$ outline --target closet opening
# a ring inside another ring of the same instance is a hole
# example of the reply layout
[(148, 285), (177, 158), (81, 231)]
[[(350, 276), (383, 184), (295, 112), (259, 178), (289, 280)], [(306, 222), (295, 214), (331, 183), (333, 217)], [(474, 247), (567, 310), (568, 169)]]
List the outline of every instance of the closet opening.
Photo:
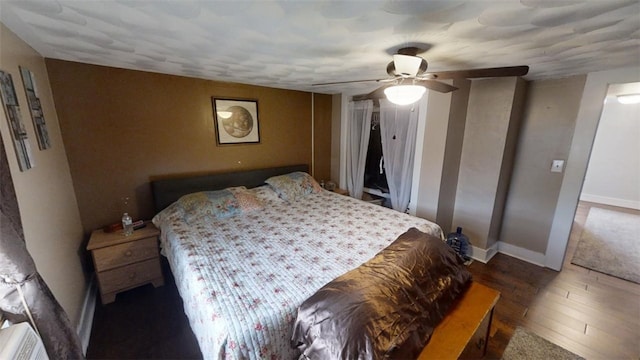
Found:
[(366, 159), (365, 167), (363, 196), (362, 200), (391, 208), (391, 204), (388, 185), (384, 165), (384, 159), (382, 151), (382, 147), (380, 125), (380, 115), (379, 108), (374, 108), (372, 115), (369, 140)]

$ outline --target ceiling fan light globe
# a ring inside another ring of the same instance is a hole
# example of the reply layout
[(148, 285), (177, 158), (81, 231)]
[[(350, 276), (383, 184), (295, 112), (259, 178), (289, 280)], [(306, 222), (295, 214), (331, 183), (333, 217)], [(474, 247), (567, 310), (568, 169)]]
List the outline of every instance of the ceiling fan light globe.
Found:
[(617, 98), (618, 102), (622, 104), (635, 104), (640, 103), (640, 94), (628, 94), (624, 95), (618, 95)]
[(414, 77), (416, 76), (420, 68), (423, 59), (421, 57), (406, 55), (398, 54), (393, 55), (393, 60), (395, 68), (395, 73), (401, 76)]
[(395, 85), (397, 86), (392, 86), (385, 89), (384, 92), (388, 100), (393, 103), (397, 105), (408, 105), (416, 102), (422, 97), (426, 90), (425, 86), (415, 85)]

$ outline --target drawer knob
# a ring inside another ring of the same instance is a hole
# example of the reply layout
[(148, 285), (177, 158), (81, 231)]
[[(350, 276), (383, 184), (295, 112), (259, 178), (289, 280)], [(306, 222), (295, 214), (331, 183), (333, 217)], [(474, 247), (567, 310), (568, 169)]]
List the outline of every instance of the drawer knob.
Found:
[(129, 250), (125, 252), (125, 256), (130, 257), (132, 255), (132, 251), (130, 250)]
[(129, 279), (134, 279), (136, 276), (136, 274), (137, 273), (133, 272), (129, 274)]

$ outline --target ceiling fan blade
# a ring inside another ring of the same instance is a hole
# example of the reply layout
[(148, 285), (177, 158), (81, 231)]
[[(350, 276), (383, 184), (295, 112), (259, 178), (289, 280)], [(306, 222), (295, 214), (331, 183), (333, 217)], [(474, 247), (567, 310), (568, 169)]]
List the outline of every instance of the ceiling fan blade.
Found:
[(458, 89), (457, 87), (444, 83), (433, 80), (427, 80), (429, 79), (421, 80), (416, 79), (414, 82), (417, 85), (421, 85), (431, 90), (432, 90), (443, 93), (447, 93)]
[(367, 94), (365, 94), (353, 96), (353, 101), (367, 100), (368, 99), (374, 100), (378, 100), (386, 97), (384, 93), (384, 90), (388, 87), (395, 85), (393, 84), (386, 84), (374, 90)]
[(511, 67), (504, 67), (490, 68), (476, 69), (460, 70), (436, 72), (428, 73), (438, 79), (448, 79), (471, 78), (496, 77), (517, 76), (523, 76), (527, 74), (530, 66), (513, 66)]
[(320, 83), (312, 84), (312, 86), (317, 86), (332, 85), (343, 84), (352, 83), (367, 82), (382, 81), (386, 79), (367, 79), (365, 80), (360, 80), (344, 81), (336, 82)]
[[(458, 89), (457, 87), (444, 83), (433, 80), (419, 80), (417, 79), (412, 82), (416, 85), (421, 85), (431, 90), (443, 93), (447, 93)], [(353, 100), (356, 101), (369, 99), (373, 100), (377, 100), (385, 98), (384, 90), (389, 87), (397, 85), (398, 84), (393, 83), (391, 84), (387, 84), (380, 87), (367, 94), (353, 96)]]

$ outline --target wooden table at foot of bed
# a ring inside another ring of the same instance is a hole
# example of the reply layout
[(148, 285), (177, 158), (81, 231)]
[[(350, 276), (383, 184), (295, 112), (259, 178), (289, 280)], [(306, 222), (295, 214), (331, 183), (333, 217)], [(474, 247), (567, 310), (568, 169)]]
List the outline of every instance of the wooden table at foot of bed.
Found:
[(485, 354), (494, 307), (500, 296), (500, 292), (473, 281), (470, 286), (460, 300), (434, 330), (432, 337), (419, 356), (417, 360), (438, 359), (481, 359)]

